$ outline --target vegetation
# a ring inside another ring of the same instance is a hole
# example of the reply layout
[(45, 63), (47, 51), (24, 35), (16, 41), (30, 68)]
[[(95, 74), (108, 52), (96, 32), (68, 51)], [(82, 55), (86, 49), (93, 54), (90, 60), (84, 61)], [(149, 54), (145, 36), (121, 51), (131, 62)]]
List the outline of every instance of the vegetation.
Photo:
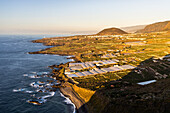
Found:
[(78, 86), (81, 87), (86, 88), (91, 90), (95, 90), (94, 91), (103, 87), (105, 87), (103, 84), (108, 82), (118, 80), (122, 78), (122, 77), (126, 75), (131, 71), (121, 71), (123, 72), (119, 72), (109, 73), (103, 74), (91, 76), (79, 77), (74, 77), (74, 80), (79, 82)]
[(86, 103), (90, 100), (92, 96), (95, 92), (96, 91), (92, 91), (84, 88), (79, 87), (75, 85), (72, 85), (72, 87), (77, 94), (78, 92), (78, 94)]
[[(67, 77), (64, 72), (66, 65), (61, 67), (60, 66), (60, 71), (55, 74), (54, 77), (58, 77), (66, 82), (72, 82), (71, 86), (74, 90), (87, 104), (90, 110), (96, 112), (109, 112), (113, 110), (112, 107), (118, 110), (117, 107), (122, 108), (121, 104), (127, 106), (129, 102), (132, 107), (139, 103), (144, 106), (141, 107), (145, 109), (145, 102), (151, 102), (151, 104), (156, 103), (161, 100), (155, 98), (150, 100), (146, 99), (156, 95), (162, 99), (164, 98), (158, 90), (152, 86), (150, 87), (150, 91), (146, 90), (146, 89), (135, 84), (142, 81), (154, 79), (161, 80), (165, 78), (169, 79), (169, 70), (168, 70), (170, 66), (169, 62), (165, 60), (161, 60), (163, 56), (164, 56), (170, 53), (170, 34), (166, 32), (155, 32), (157, 33), (133, 34), (127, 34), (116, 36), (108, 36), (104, 37), (96, 35), (94, 35), (62, 37), (47, 38), (39, 40), (33, 41), (38, 43), (43, 43), (46, 45), (51, 45), (55, 46), (44, 50), (31, 53), (51, 54), (70, 55), (74, 55), (75, 62), (80, 62), (104, 60), (115, 59), (119, 60), (118, 65), (124, 65), (126, 64), (134, 66), (138, 68), (131, 70), (126, 70), (115, 72), (110, 72), (103, 74), (79, 77)], [(104, 57), (102, 56), (113, 53), (114, 57)], [(103, 105), (104, 101), (101, 97), (106, 100), (106, 104)], [(102, 66), (105, 67), (114, 66), (112, 65)], [(158, 87), (159, 85), (164, 83), (159, 82)], [(163, 88), (167, 91), (166, 87), (165, 87)], [(131, 109), (127, 107), (127, 110)], [(170, 94), (165, 92), (163, 93)], [(166, 82), (168, 81), (162, 80)], [(152, 89), (154, 90), (152, 93)]]
[[(129, 64), (135, 66), (141, 65), (142, 61), (144, 61), (152, 57), (156, 57), (158, 58), (167, 54), (170, 52), (169, 44), (170, 40), (168, 37), (170, 37), (170, 34), (166, 33), (150, 33), (146, 34), (140, 34), (142, 35), (137, 34), (131, 35), (133, 34), (126, 34), (118, 37), (114, 37), (108, 36), (108, 38), (99, 37), (83, 36), (58, 37), (54, 38), (49, 38), (41, 39), (33, 42), (42, 42), (47, 45), (51, 45), (55, 46), (46, 50), (39, 51), (39, 53), (61, 54), (63, 55), (67, 54), (75, 56), (75, 60), (80, 62), (104, 60), (115, 59), (119, 60), (118, 66), (119, 65)], [(80, 77), (73, 77), (72, 81), (76, 81), (80, 84), (77, 86), (89, 89), (94, 90), (100, 89), (103, 85), (105, 83), (111, 81), (120, 79), (124, 76), (128, 74), (130, 71), (123, 71), (121, 72), (107, 73), (105, 74), (92, 76)], [(125, 42), (132, 42), (141, 41), (140, 38), (145, 38), (145, 40), (143, 40), (145, 44), (143, 45), (126, 45)], [(112, 58), (103, 58), (101, 57), (106, 54), (112, 54), (116, 56)], [(137, 74), (133, 72), (132, 72), (129, 74)], [(162, 73), (160, 70), (158, 72)], [(105, 67), (109, 67), (107, 66), (102, 66)], [(137, 39), (134, 37), (138, 37)]]

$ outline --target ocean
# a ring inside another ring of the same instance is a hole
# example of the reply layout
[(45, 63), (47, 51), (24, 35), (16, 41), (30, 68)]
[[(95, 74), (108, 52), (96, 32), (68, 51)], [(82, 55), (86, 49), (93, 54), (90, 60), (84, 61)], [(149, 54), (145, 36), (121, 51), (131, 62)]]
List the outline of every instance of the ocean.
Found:
[[(54, 92), (47, 91), (40, 86), (46, 87), (48, 90), (52, 84), (46, 81), (53, 79), (49, 77), (49, 73), (52, 71), (48, 66), (55, 64), (65, 63), (71, 60), (66, 58), (69, 56), (50, 55), (40, 54), (28, 54), (28, 52), (38, 51), (39, 50), (44, 49), (48, 47), (40, 43), (32, 43), (31, 40), (40, 39), (44, 37), (40, 35), (0, 35), (0, 113), (71, 113), (75, 112), (75, 107), (73, 103), (67, 98), (62, 95), (58, 89)], [(37, 105), (34, 103), (28, 103), (33, 100), (37, 100), (41, 100), (42, 105)]]

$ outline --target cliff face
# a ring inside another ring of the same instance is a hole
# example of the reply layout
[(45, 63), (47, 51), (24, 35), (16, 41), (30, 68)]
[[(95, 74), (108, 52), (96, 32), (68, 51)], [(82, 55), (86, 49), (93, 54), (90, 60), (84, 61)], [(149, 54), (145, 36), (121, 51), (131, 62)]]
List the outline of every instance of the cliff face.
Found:
[(164, 22), (160, 22), (148, 25), (143, 29), (141, 30), (139, 30), (135, 33), (144, 33), (157, 32), (166, 31), (170, 31), (170, 21), (166, 21)]
[(120, 29), (116, 28), (108, 28), (106, 29), (105, 29), (96, 34), (97, 35), (117, 35), (126, 34), (128, 33)]

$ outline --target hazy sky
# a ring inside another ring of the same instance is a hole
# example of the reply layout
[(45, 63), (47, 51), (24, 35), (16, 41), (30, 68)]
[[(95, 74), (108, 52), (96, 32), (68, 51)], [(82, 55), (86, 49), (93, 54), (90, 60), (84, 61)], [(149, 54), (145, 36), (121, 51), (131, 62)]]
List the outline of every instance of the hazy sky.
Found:
[(19, 33), (26, 34), (60, 34), (83, 33), (98, 32), (104, 28), (113, 27), (121, 27), (137, 25), (150, 24), (154, 22), (164, 21), (166, 20), (170, 20), (170, 0), (0, 0), (0, 34), (21, 34)]

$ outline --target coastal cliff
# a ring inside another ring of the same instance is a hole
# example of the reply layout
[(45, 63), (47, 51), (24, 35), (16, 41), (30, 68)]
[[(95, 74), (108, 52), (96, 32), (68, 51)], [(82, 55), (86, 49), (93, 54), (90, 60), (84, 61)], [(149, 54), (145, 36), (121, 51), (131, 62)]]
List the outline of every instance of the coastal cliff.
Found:
[(67, 97), (74, 103), (76, 107), (76, 111), (79, 113), (88, 113), (87, 108), (84, 101), (74, 90), (69, 83), (64, 83), (63, 85), (66, 87), (61, 87), (60, 90), (63, 95)]

